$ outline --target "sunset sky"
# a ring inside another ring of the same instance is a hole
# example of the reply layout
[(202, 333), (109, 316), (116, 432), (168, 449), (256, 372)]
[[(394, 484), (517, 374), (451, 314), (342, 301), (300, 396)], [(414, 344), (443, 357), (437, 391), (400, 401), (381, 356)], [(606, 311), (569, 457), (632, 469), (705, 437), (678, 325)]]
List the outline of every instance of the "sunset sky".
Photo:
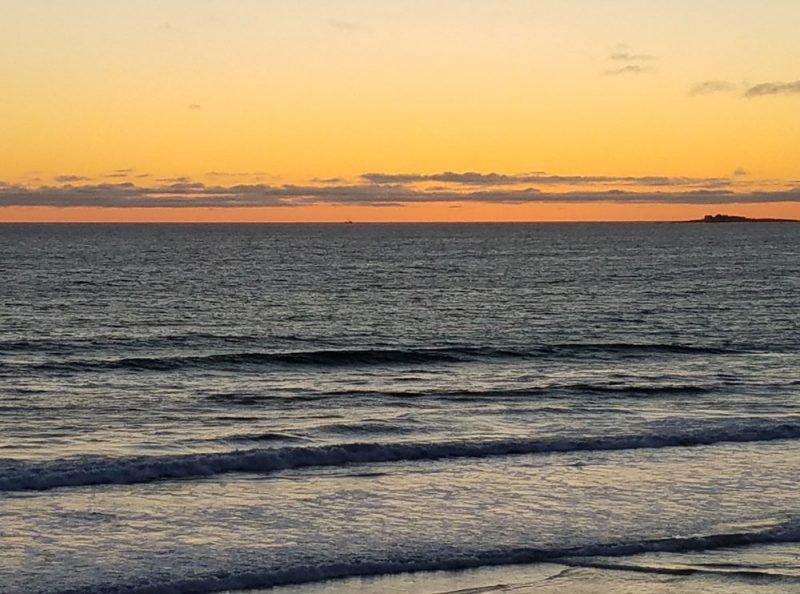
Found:
[(689, 218), (717, 212), (755, 216), (800, 217), (800, 2), (794, 0), (219, 0), (0, 0), (0, 221), (286, 221), (659, 220)]

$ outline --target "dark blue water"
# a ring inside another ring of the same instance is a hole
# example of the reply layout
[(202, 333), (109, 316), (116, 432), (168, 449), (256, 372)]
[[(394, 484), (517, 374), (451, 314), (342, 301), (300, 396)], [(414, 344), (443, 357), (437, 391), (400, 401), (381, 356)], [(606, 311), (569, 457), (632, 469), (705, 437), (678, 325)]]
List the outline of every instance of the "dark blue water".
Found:
[(772, 547), (745, 571), (712, 576), (729, 589), (744, 575), (767, 576), (773, 588), (800, 587), (800, 502), (796, 479), (800, 466), (800, 227), (790, 224), (353, 225), (0, 225), (0, 592), (208, 592), (420, 569), (448, 569), (517, 562), (579, 562), (586, 568), (612, 557), (668, 551), (696, 570), (701, 550), (753, 555), (754, 547)]

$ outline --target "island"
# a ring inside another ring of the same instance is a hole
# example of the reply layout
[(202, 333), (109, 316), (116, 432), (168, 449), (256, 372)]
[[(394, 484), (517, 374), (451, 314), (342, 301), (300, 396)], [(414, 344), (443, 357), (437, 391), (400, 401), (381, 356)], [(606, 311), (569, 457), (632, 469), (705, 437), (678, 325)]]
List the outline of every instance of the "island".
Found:
[(795, 223), (800, 222), (800, 220), (794, 219), (772, 218), (753, 218), (723, 214), (718, 214), (714, 215), (706, 215), (705, 218), (681, 222), (688, 223), (770, 223), (791, 222)]

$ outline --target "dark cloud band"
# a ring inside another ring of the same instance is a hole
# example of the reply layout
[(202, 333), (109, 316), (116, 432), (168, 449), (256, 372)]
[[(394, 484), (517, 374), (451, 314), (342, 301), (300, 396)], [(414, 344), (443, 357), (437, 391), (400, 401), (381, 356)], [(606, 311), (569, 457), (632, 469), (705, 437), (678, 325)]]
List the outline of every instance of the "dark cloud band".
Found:
[(361, 176), (362, 180), (377, 184), (404, 184), (428, 182), (435, 182), (479, 186), (492, 186), (530, 184), (543, 185), (606, 185), (610, 184), (658, 187), (690, 187), (717, 188), (729, 186), (731, 182), (728, 178), (701, 178), (658, 176), (568, 176), (537, 174), (510, 175), (494, 173), (457, 172), (444, 172), (432, 174), (402, 174), (366, 173)]
[(734, 192), (726, 189), (690, 189), (650, 191), (610, 189), (551, 192), (532, 187), (510, 189), (494, 187), (470, 191), (417, 189), (401, 183), (389, 184), (366, 183), (346, 185), (286, 185), (276, 186), (261, 184), (222, 186), (210, 186), (197, 182), (145, 187), (131, 183), (29, 187), (0, 183), (0, 206), (101, 207), (229, 208), (238, 207), (290, 207), (328, 204), (370, 206), (395, 206), (417, 203), (442, 203), (465, 202), (504, 204), (571, 202), (657, 203), (702, 204), (784, 202), (800, 202), (800, 187), (775, 191)]

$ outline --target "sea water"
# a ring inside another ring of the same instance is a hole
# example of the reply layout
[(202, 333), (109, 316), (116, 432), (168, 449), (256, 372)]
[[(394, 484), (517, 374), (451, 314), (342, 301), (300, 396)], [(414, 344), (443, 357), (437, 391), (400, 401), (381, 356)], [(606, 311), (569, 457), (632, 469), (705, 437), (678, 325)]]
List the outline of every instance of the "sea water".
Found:
[(437, 592), (504, 582), (545, 592), (753, 592), (800, 592), (800, 227), (790, 224), (579, 224), (381, 225), (0, 225), (0, 593), (200, 593), (285, 586), (287, 592)]

